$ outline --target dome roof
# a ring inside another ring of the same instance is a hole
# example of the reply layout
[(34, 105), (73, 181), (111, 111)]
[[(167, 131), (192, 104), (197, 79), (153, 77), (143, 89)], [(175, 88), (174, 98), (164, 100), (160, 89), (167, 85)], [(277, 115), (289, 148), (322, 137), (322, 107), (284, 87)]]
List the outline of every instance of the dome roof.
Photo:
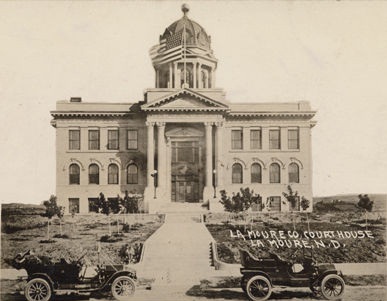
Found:
[(208, 49), (210, 49), (211, 40), (209, 35), (206, 32), (203, 27), (196, 22), (188, 18), (186, 14), (189, 10), (187, 6), (183, 5), (182, 10), (184, 12), (184, 16), (166, 28), (164, 34), (160, 36), (160, 42), (165, 39), (167, 49), (175, 47), (184, 43), (183, 35), (185, 29), (185, 38), (187, 46), (196, 46)]

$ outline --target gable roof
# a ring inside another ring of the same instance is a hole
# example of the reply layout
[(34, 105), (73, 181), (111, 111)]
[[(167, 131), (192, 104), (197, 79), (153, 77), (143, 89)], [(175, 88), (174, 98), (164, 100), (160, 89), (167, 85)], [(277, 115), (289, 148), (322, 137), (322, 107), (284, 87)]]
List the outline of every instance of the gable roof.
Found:
[(187, 88), (183, 88), (183, 89), (161, 97), (149, 103), (143, 105), (141, 109), (145, 111), (151, 111), (155, 112), (162, 111), (162, 112), (169, 111), (177, 111), (175, 112), (184, 111), (229, 111), (229, 107), (225, 104), (216, 100), (210, 98), (202, 94)]

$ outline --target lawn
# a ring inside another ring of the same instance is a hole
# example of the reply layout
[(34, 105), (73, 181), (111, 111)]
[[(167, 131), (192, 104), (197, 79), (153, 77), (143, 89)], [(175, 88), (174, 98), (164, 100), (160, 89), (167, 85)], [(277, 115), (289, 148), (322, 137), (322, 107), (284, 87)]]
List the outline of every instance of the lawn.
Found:
[[(351, 263), (364, 262), (385, 262), (386, 252), (386, 219), (382, 217), (371, 219), (366, 227), (363, 216), (359, 213), (353, 212), (333, 212), (321, 214), (309, 214), (310, 225), (308, 230), (305, 213), (256, 213), (252, 219), (241, 219), (237, 220), (229, 218), (228, 214), (207, 214), (206, 225), (217, 243), (218, 255), (220, 260), (227, 263), (240, 263), (239, 249), (246, 249), (257, 257), (265, 257), (270, 252), (275, 253), (285, 259), (290, 260), (294, 255), (300, 259), (306, 246), (310, 247), (317, 262)], [(328, 233), (335, 237), (308, 239), (304, 232), (309, 230), (314, 233), (324, 234), (324, 231), (333, 231)], [(292, 236), (295, 230), (298, 234), (299, 238), (293, 238), (288, 235), (288, 230)], [(363, 238), (355, 237), (360, 233), (368, 233)], [(270, 235), (268, 239), (263, 238), (266, 234)], [(254, 234), (261, 234), (261, 237), (255, 237)], [(282, 244), (278, 244), (278, 240), (282, 240)], [(281, 239), (279, 233), (284, 233)], [(271, 233), (278, 237), (272, 237)], [(257, 240), (262, 241), (260, 245)]]
[[(126, 222), (123, 216), (119, 218), (113, 214), (110, 219), (112, 236), (108, 236), (109, 232), (108, 221), (107, 216), (102, 214), (65, 216), (60, 226), (59, 219), (53, 220), (50, 226), (50, 239), (48, 239), (47, 226), (47, 219), (37, 214), (30, 215), (16, 214), (2, 214), (2, 226), (1, 245), (2, 249), (1, 268), (11, 268), (10, 263), (13, 257), (18, 253), (30, 249), (37, 255), (51, 257), (55, 262), (61, 258), (65, 258), (69, 260), (76, 260), (82, 254), (87, 251), (87, 256), (93, 264), (97, 264), (98, 258), (98, 249), (114, 263), (122, 263), (122, 259), (119, 255), (119, 251), (126, 244), (142, 243), (162, 225), (164, 218), (162, 215), (126, 215)], [(106, 242), (101, 242), (101, 237), (103, 241), (108, 238)], [(122, 228), (126, 228), (124, 233)]]

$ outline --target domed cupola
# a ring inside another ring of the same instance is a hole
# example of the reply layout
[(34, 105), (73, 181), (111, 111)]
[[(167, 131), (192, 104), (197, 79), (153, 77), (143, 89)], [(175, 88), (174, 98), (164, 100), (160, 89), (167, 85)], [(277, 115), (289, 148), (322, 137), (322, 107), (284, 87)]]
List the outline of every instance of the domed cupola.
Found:
[[(160, 41), (165, 39), (166, 43), (166, 48), (172, 48), (176, 46), (180, 43), (182, 44), (185, 42), (187, 46), (196, 46), (210, 50), (211, 39), (202, 26), (188, 18), (187, 15), (188, 9), (187, 5), (183, 5), (182, 9), (185, 15), (179, 20), (173, 23), (165, 30), (164, 34), (160, 37)], [(183, 35), (185, 31), (185, 36)]]
[(151, 59), (156, 72), (156, 88), (171, 88), (178, 89), (186, 87), (193, 89), (207, 89), (215, 87), (215, 72), (217, 65), (217, 59), (215, 58), (211, 49), (211, 39), (202, 26), (187, 17), (189, 9), (188, 5), (182, 4), (183, 17), (166, 28), (164, 32), (160, 37), (159, 43), (151, 48), (150, 53)]

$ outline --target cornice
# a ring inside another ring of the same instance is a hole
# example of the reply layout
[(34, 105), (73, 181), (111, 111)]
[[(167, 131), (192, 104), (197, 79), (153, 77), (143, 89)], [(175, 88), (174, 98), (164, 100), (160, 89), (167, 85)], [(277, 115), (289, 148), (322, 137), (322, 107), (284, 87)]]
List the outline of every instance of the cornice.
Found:
[(242, 117), (254, 117), (271, 118), (275, 117), (284, 118), (312, 118), (316, 115), (316, 111), (308, 111), (306, 112), (229, 112), (229, 114), (227, 114), (227, 117), (235, 118)]
[(89, 112), (81, 111), (50, 111), (51, 115), (55, 118), (71, 118), (75, 117), (80, 118), (84, 118), (103, 117), (107, 118), (126, 117), (132, 115), (139, 114), (138, 112), (134, 113), (135, 112), (107, 112), (109, 111), (103, 112), (99, 112), (87, 111)]

